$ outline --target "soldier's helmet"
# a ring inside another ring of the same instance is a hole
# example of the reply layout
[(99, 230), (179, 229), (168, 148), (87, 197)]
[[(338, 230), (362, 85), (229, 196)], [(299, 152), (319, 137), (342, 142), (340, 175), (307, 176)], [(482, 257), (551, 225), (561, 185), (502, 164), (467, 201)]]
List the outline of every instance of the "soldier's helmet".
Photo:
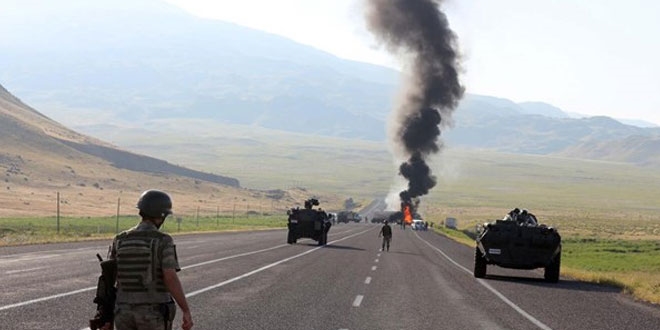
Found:
[(144, 217), (157, 218), (164, 218), (171, 214), (172, 214), (172, 202), (170, 196), (166, 193), (160, 190), (150, 189), (152, 190), (147, 190), (142, 193), (137, 203), (137, 207), (139, 210), (139, 214)]

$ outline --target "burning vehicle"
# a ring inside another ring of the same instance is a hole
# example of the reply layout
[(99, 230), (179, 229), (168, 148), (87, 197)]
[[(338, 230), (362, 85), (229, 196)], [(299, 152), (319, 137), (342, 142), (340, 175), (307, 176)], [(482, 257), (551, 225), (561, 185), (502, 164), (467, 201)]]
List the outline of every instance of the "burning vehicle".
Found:
[(559, 282), (561, 258), (561, 237), (556, 229), (539, 223), (535, 216), (527, 211), (516, 208), (508, 213), (503, 219), (487, 223), (480, 227), (476, 240), (476, 244), (474, 268), (474, 277), (479, 278), (485, 278), (489, 264), (496, 265), (504, 268), (521, 269), (528, 269), (544, 268), (544, 280), (554, 283)]

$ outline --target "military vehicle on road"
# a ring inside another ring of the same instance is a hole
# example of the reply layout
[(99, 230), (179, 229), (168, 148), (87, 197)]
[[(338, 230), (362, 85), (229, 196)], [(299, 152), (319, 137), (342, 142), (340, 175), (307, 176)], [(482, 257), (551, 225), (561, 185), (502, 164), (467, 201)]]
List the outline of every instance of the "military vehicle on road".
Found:
[(289, 244), (297, 243), (297, 240), (301, 238), (309, 238), (318, 242), (318, 245), (327, 245), (328, 232), (332, 224), (330, 218), (326, 212), (320, 209), (313, 209), (313, 206), (319, 206), (319, 200), (312, 198), (305, 201), (303, 209), (295, 208), (288, 210), (288, 221), (287, 225), (288, 229), (287, 242)]
[(556, 229), (545, 225), (538, 224), (535, 216), (525, 210), (513, 209), (504, 219), (484, 224), (479, 230), (476, 240), (476, 246), (474, 268), (474, 276), (478, 278), (485, 278), (488, 264), (496, 265), (504, 268), (521, 269), (529, 269), (544, 268), (544, 280), (555, 283), (559, 281), (561, 258), (561, 238)]
[(337, 213), (337, 222), (340, 223), (345, 223), (354, 222), (358, 223), (362, 221), (362, 220), (361, 216), (357, 213), (352, 211), (341, 211)]

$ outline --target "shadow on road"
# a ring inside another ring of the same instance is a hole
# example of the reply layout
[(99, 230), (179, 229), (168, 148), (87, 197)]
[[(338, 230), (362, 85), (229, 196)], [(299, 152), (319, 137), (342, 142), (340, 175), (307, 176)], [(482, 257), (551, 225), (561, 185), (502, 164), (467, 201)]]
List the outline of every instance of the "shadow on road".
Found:
[(346, 246), (331, 244), (333, 245), (326, 245), (325, 248), (330, 249), (347, 250), (351, 250), (364, 251), (365, 249), (358, 248), (350, 246)]
[(390, 249), (392, 250), (388, 251), (383, 251), (383, 253), (392, 254), (400, 254), (409, 255), (420, 256), (420, 254), (416, 253), (414, 253), (406, 251), (399, 251)]
[(610, 285), (588, 283), (570, 279), (562, 279), (557, 283), (551, 283), (547, 282), (542, 278), (495, 275), (486, 275), (485, 279), (505, 282), (509, 282), (521, 284), (538, 286), (556, 289), (561, 289), (575, 291), (598, 292), (605, 292), (614, 293), (621, 292), (621, 289)]

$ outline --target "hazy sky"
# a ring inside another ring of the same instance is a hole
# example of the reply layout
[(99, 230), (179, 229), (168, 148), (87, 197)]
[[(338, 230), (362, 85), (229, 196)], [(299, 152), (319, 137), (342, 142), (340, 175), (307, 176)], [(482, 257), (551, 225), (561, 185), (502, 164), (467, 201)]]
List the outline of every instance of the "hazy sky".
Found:
[[(468, 92), (507, 98), (517, 101), (541, 101), (553, 104), (569, 112), (625, 118), (642, 119), (660, 124), (660, 18), (660, 2), (648, 0), (615, 1), (611, 0), (564, 0), (542, 1), (518, 0), (455, 0), (445, 2), (444, 6), (451, 25), (458, 35), (463, 59), (463, 80)], [(363, 0), (168, 0), (199, 16), (224, 20), (285, 36), (345, 58), (393, 66), (399, 63), (379, 47), (366, 29), (362, 12)]]

